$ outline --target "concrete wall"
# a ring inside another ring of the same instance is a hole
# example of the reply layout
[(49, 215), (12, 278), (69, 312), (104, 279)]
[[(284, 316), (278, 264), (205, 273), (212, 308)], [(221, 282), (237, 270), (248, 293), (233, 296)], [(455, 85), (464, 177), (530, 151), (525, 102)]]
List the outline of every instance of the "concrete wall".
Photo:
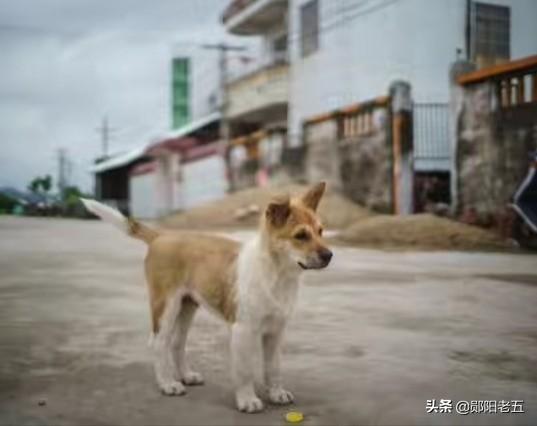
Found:
[(168, 214), (172, 211), (180, 208), (183, 203), (181, 189), (181, 162), (179, 153), (168, 153), (170, 154), (161, 155), (156, 158), (155, 183), (155, 194), (157, 209), (157, 215), (162, 216)]
[(335, 120), (328, 120), (306, 126), (304, 135), (307, 148), (307, 158), (305, 164), (305, 174), (308, 182), (326, 181), (331, 188), (341, 189), (342, 185), (340, 166), (340, 156), (338, 146), (338, 122)]
[(156, 181), (156, 175), (153, 171), (149, 173), (130, 176), (129, 182), (130, 200), (130, 213), (134, 218), (153, 219), (158, 216), (157, 212)]
[(387, 109), (378, 110), (378, 119), (381, 124), (371, 135), (351, 138), (342, 141), (339, 148), (341, 161), (341, 178), (343, 182), (344, 193), (357, 202), (377, 211), (386, 212), (392, 212), (392, 175), (391, 144), (389, 139), (388, 118)]
[(392, 198), (392, 148), (390, 116), (388, 106), (374, 108), (373, 114), (373, 129), (365, 134), (346, 137), (341, 136), (339, 128), (341, 125), (336, 118), (306, 125), (304, 132), (307, 154), (305, 164), (306, 176), (309, 181), (325, 180), (329, 182), (330, 186), (342, 190), (348, 197), (361, 204), (380, 212), (392, 212), (393, 205)]
[(187, 209), (201, 205), (225, 197), (227, 190), (227, 183), (225, 163), (221, 155), (211, 155), (182, 165), (182, 180), (181, 184), (182, 196), (182, 205), (178, 208), (183, 209)]
[(292, 161), (286, 163), (286, 135), (284, 130), (267, 132), (257, 143), (257, 149), (253, 150), (257, 155), (249, 154), (246, 145), (233, 146), (230, 155), (231, 172), (234, 190), (242, 189), (254, 186), (263, 186), (269, 183), (275, 185), (289, 183), (290, 181), (301, 180), (303, 170), (301, 166)]
[(526, 104), (512, 107), (500, 108), (494, 85), (490, 81), (464, 86), (454, 100), (459, 105), (456, 120), (456, 158), (458, 174), (456, 183), (458, 195), (458, 211), (465, 216), (471, 215), (484, 224), (494, 222), (503, 211), (527, 172), (529, 164), (529, 153), (537, 149), (537, 104)]
[[(346, 105), (365, 100), (386, 92), (390, 82), (399, 78), (412, 84), (414, 100), (418, 102), (447, 102), (449, 98), (448, 67), (456, 58), (456, 49), (461, 48), (464, 56), (465, 40), (466, 0), (410, 0), (387, 2), (385, 7), (379, 7), (378, 2), (370, 2), (357, 10), (347, 10), (353, 6), (346, 1), (319, 0), (321, 33), (319, 50), (306, 58), (300, 57), (300, 7), (308, 0), (290, 0), (290, 56), (292, 64), (290, 79), (289, 126), (290, 144), (301, 144), (301, 122), (306, 118)], [(537, 2), (530, 0), (494, 0), (489, 3), (504, 4), (511, 6), (511, 55), (513, 59), (537, 53), (537, 26), (534, 21), (537, 14)], [(362, 10), (362, 16), (352, 16)]]

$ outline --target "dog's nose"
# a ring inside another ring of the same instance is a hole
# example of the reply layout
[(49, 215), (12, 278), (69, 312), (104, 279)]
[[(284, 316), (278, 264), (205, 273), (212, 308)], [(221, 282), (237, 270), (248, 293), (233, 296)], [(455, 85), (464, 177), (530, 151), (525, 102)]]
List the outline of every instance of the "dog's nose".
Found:
[(330, 261), (333, 255), (333, 254), (330, 250), (326, 249), (322, 249), (324, 250), (320, 251), (319, 256), (323, 262), (324, 262), (327, 266)]

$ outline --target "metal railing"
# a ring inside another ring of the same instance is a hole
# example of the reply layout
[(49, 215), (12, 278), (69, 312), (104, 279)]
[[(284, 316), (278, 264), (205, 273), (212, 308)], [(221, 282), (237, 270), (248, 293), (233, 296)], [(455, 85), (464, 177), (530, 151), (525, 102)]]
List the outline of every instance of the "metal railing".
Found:
[(448, 171), (450, 167), (449, 122), (449, 107), (447, 103), (441, 103), (427, 102), (425, 103), (414, 103), (413, 107), (414, 159), (416, 171)]

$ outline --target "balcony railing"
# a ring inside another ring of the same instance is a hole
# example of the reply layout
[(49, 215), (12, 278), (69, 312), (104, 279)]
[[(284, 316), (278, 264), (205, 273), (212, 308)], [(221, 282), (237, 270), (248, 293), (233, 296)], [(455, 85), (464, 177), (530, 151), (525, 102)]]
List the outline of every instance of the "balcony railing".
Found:
[(283, 26), (286, 20), (288, 5), (288, 0), (235, 0), (229, 4), (222, 14), (222, 20), (229, 32), (241, 35), (248, 35), (263, 34), (279, 26)]
[(273, 54), (272, 57), (259, 59), (259, 61), (253, 62), (248, 66), (243, 66), (235, 70), (229, 71), (228, 75), (227, 84), (232, 85), (241, 80), (246, 79), (254, 75), (273, 68), (286, 67), (289, 65), (287, 52), (278, 52), (277, 54)]
[(262, 67), (247, 74), (235, 79), (228, 84), (229, 102), (228, 113), (230, 117), (234, 117), (249, 113), (253, 111), (258, 111), (273, 106), (287, 104), (288, 98), (288, 66), (286, 62), (281, 62)]
[(243, 10), (249, 5), (253, 3), (253, 2), (257, 0), (233, 0), (224, 11), (224, 12), (222, 16), (222, 21), (225, 23), (232, 17), (234, 16)]

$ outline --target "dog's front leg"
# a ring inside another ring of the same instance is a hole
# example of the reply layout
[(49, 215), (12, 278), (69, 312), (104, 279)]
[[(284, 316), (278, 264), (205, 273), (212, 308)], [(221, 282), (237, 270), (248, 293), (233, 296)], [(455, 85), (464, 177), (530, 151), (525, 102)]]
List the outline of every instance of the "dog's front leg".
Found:
[(232, 326), (231, 343), (231, 350), (232, 372), (234, 379), (236, 400), (237, 408), (241, 411), (249, 413), (260, 412), (263, 408), (263, 403), (257, 396), (254, 389), (254, 361), (255, 355), (259, 347), (259, 335), (249, 326), (244, 324), (236, 323)]
[(294, 398), (293, 394), (283, 388), (280, 366), (280, 349), (283, 336), (283, 327), (282, 327), (264, 336), (263, 340), (264, 372), (265, 382), (268, 387), (268, 392), (270, 401), (275, 404), (289, 404), (293, 402)]

